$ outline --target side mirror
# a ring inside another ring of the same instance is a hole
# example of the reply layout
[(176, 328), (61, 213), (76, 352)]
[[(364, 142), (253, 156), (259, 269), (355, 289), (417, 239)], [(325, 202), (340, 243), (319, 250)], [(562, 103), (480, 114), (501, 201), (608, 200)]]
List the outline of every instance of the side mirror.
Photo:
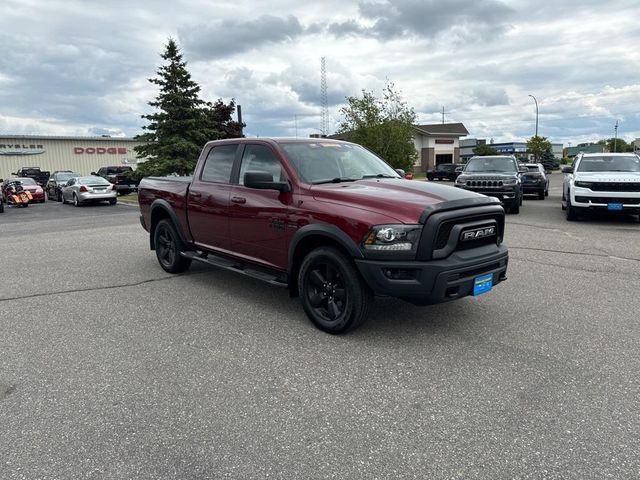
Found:
[(573, 173), (574, 170), (572, 166), (564, 166), (566, 167), (562, 167), (562, 173)]
[(91, 172), (90, 175), (95, 176), (97, 176), (97, 173), (95, 172)]
[(405, 177), (405, 171), (402, 169), (398, 169), (400, 168), (396, 169), (395, 168), (395, 172), (399, 174), (401, 177)]
[(273, 177), (270, 173), (263, 171), (247, 171), (244, 176), (244, 186), (249, 188), (262, 189), (268, 189), (277, 190), (283, 193), (292, 191), (288, 182), (274, 181)]
[(464, 169), (462, 169), (464, 168), (460, 166), (455, 168), (455, 173), (462, 173)]

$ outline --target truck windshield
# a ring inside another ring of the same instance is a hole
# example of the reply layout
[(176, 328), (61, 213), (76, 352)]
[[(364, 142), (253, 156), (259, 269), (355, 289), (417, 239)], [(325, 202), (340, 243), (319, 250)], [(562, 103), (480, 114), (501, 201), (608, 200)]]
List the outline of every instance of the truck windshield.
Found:
[(584, 157), (580, 160), (577, 171), (582, 172), (640, 172), (640, 158), (635, 155), (629, 155), (627, 156), (604, 156)]
[(515, 172), (517, 171), (515, 163), (511, 157), (473, 157), (468, 162), (464, 172)]
[(282, 143), (281, 145), (298, 174), (306, 183), (315, 184), (344, 181), (353, 181), (365, 178), (401, 178), (396, 171), (381, 159), (361, 146), (352, 144), (323, 142), (311, 143), (295, 143)]

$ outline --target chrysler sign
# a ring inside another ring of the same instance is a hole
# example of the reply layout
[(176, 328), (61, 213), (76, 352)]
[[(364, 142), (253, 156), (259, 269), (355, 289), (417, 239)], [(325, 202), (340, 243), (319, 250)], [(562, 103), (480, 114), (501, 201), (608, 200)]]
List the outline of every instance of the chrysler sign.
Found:
[(121, 155), (127, 155), (127, 148), (123, 147), (74, 147), (74, 153), (79, 155), (84, 154), (97, 154), (101, 155), (105, 154), (114, 155), (116, 154)]

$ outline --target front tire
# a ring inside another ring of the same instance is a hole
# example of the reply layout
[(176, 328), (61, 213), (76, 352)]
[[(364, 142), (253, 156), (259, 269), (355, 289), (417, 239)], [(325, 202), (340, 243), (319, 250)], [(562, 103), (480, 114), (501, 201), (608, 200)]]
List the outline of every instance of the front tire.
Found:
[(154, 231), (154, 240), (156, 255), (160, 266), (166, 271), (170, 273), (181, 273), (187, 270), (191, 264), (191, 259), (183, 257), (180, 253), (182, 246), (178, 235), (172, 223), (168, 219), (159, 221)]
[(570, 190), (568, 193), (567, 191), (566, 206), (566, 219), (569, 221), (573, 221), (577, 220), (578, 216), (575, 207), (574, 208), (571, 204), (570, 194)]
[(544, 200), (546, 195), (545, 194), (544, 188), (543, 190), (539, 191), (538, 195), (538, 199), (540, 200)]
[(366, 321), (373, 298), (373, 294), (360, 275), (351, 259), (339, 249), (334, 247), (321, 247), (312, 251), (307, 255), (302, 263), (298, 279), (298, 287), (305, 312), (314, 325), (321, 330), (331, 334), (341, 334), (357, 328)]
[(520, 201), (518, 200), (514, 201), (509, 208), (510, 213), (515, 214), (519, 214), (520, 210)]

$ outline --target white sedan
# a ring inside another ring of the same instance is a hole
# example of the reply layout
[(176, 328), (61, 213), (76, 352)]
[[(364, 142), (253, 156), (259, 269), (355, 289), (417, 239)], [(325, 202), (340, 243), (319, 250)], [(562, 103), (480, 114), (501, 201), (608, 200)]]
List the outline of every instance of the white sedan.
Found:
[(115, 186), (102, 177), (96, 176), (88, 176), (86, 177), (75, 177), (70, 179), (61, 189), (62, 199), (62, 203), (72, 202), (76, 206), (80, 206), (87, 203), (96, 203), (102, 201), (107, 201), (112, 205), (117, 204), (117, 191)]

